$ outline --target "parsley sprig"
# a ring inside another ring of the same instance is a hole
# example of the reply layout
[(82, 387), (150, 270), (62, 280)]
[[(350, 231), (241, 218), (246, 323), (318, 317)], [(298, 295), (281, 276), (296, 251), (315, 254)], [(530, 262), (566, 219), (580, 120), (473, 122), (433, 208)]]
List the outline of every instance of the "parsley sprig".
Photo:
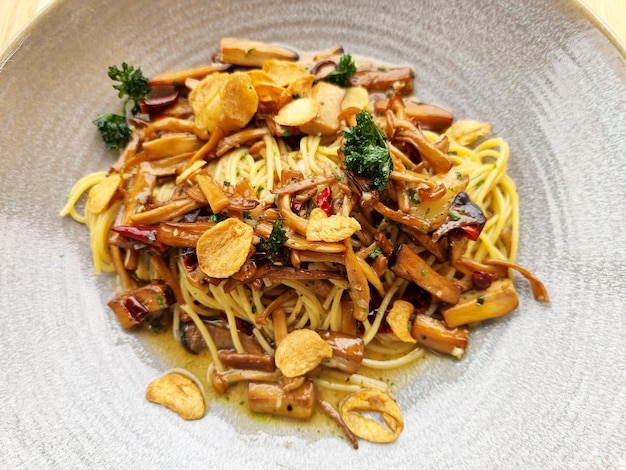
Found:
[(323, 80), (345, 88), (349, 85), (349, 81), (351, 77), (355, 74), (357, 69), (354, 63), (350, 54), (347, 54), (342, 56), (338, 64), (336, 69), (328, 74)]
[(134, 103), (132, 110), (133, 115), (139, 113), (139, 101), (146, 98), (151, 90), (148, 80), (143, 74), (140, 68), (136, 68), (123, 61), (121, 69), (116, 66), (110, 66), (108, 70), (109, 79), (120, 82), (112, 87), (118, 91), (118, 97), (121, 98), (128, 96), (126, 102), (131, 101)]
[(118, 83), (113, 85), (113, 88), (118, 91), (118, 97), (122, 98), (126, 97), (123, 103), (121, 114), (101, 114), (93, 122), (98, 129), (108, 149), (122, 149), (130, 140), (132, 133), (127, 121), (126, 112), (128, 103), (132, 101), (133, 105), (131, 112), (134, 115), (138, 113), (140, 108), (139, 102), (147, 97), (151, 90), (148, 79), (143, 74), (140, 68), (136, 68), (123, 62), (120, 68), (116, 66), (110, 66), (108, 69), (108, 75), (111, 80)]

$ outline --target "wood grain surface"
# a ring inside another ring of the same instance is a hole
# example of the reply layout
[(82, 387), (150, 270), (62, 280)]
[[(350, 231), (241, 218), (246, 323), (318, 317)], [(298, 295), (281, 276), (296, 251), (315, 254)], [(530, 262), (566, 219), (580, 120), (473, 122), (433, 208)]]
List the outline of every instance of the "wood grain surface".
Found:
[[(30, 20), (45, 7), (57, 0), (0, 0), (0, 50), (13, 39)], [(580, 0), (593, 12), (620, 38), (623, 43), (626, 43), (626, 0)]]

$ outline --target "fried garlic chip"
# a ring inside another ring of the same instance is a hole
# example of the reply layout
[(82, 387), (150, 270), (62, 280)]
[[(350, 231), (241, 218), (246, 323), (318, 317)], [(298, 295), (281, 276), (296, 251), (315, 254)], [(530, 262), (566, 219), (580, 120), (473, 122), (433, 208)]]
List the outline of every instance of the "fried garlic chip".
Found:
[(193, 89), (189, 95), (189, 101), (194, 111), (196, 124), (198, 128), (212, 132), (219, 126), (226, 132), (236, 131), (244, 127), (258, 110), (258, 96), (248, 75), (242, 72), (233, 73), (216, 73), (209, 75), (200, 81)]
[[(402, 414), (398, 405), (389, 395), (377, 390), (366, 389), (347, 396), (340, 404), (341, 416), (348, 429), (357, 436), (371, 442), (386, 443), (394, 441), (402, 431), (404, 426)], [(384, 425), (361, 413), (380, 412)]]
[(227, 278), (236, 273), (246, 261), (253, 240), (253, 230), (251, 226), (235, 218), (228, 218), (205, 232), (198, 240), (196, 250), (200, 269), (209, 277), (222, 278)]
[(481, 137), (483, 137), (491, 133), (491, 124), (472, 120), (462, 120), (452, 124), (445, 133), (450, 138), (460, 144), (465, 146), (471, 144)]
[(146, 390), (146, 399), (151, 402), (160, 404), (175, 412), (185, 420), (194, 420), (202, 418), (206, 412), (206, 400), (202, 389), (197, 379), (192, 378), (191, 374), (173, 371), (156, 379), (149, 384)]
[(359, 223), (355, 218), (339, 215), (326, 216), (325, 212), (318, 208), (314, 208), (309, 217), (306, 233), (306, 240), (311, 241), (338, 242), (350, 237), (355, 231), (362, 229)]
[(93, 214), (98, 214), (108, 207), (120, 184), (121, 178), (118, 173), (113, 173), (105, 178), (105, 179), (91, 188), (88, 195), (87, 206), (87, 210)]
[(289, 378), (303, 375), (317, 367), (324, 359), (329, 359), (333, 353), (332, 347), (324, 340), (315, 331), (307, 329), (298, 329), (291, 332), (281, 340), (276, 350), (275, 357), (275, 361), (276, 365), (283, 375)]
[(386, 320), (397, 338), (404, 342), (408, 342), (415, 343), (416, 341), (411, 334), (409, 330), (409, 320), (414, 311), (414, 306), (409, 302), (402, 300), (396, 300), (387, 314)]

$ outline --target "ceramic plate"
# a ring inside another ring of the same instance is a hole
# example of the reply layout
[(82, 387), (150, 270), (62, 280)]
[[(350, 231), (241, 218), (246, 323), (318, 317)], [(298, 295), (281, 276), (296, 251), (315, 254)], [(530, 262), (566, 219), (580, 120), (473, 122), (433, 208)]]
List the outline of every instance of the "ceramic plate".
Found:
[[(617, 47), (598, 30), (577, 4), (570, 1), (351, 1), (191, 1), (61, 0), (43, 13), (0, 57), (0, 273), (0, 466), (16, 468), (478, 468), (593, 468), (626, 466), (626, 349), (622, 345), (626, 332), (626, 188), (623, 165), (626, 160), (626, 60)], [(522, 305), (512, 315), (479, 328), (463, 361), (435, 360), (420, 364), (394, 392), (406, 418), (405, 430), (393, 445), (362, 444), (357, 452), (335, 434), (311, 426), (252, 418), (225, 400), (214, 401), (205, 419), (189, 423), (144, 399), (145, 386), (169, 364), (140, 337), (122, 331), (106, 306), (114, 285), (111, 277), (93, 275), (86, 228), (58, 214), (74, 181), (89, 171), (106, 169), (115, 157), (105, 151), (91, 119), (116, 105), (117, 99), (106, 76), (107, 66), (125, 61), (142, 67), (146, 74), (208, 62), (222, 36), (240, 36), (287, 44), (308, 51), (342, 44), (346, 51), (415, 68), (417, 96), (453, 111), (456, 117), (490, 121), (496, 134), (508, 139), (512, 150), (511, 171), (518, 184), (521, 203), (521, 246), (518, 261), (544, 280), (552, 299), (547, 306), (534, 301), (526, 282), (516, 278)]]

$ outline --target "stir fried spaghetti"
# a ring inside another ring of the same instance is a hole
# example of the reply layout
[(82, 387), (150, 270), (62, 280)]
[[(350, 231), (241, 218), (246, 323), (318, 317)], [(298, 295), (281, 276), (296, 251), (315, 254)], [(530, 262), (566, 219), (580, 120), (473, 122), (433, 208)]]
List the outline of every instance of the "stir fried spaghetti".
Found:
[[(215, 64), (160, 74), (149, 79), (149, 95), (137, 98), (128, 118), (132, 134), (109, 126), (102, 137), (125, 136), (119, 158), (109, 171), (89, 174), (77, 182), (62, 213), (88, 226), (95, 270), (118, 273), (119, 290), (109, 305), (124, 328), (169, 329), (184, 348), (207, 359), (207, 382), (223, 394), (236, 382), (246, 382), (248, 406), (254, 412), (308, 419), (315, 407), (335, 419), (355, 448), (359, 438), (381, 443), (395, 440), (403, 428), (402, 414), (388, 385), (367, 371), (400, 368), (420, 358), (426, 348), (461, 359), (469, 343), (469, 324), (509, 314), (519, 303), (511, 277), (515, 269), (528, 279), (538, 300), (548, 301), (544, 287), (528, 271), (514, 264), (518, 248), (519, 206), (515, 183), (507, 173), (509, 148), (505, 139), (490, 136), (490, 124), (473, 121), (454, 121), (450, 113), (434, 105), (421, 103), (411, 96), (413, 73), (409, 67), (382, 67), (365, 60), (354, 61), (339, 48), (303, 57), (288, 49), (259, 42), (227, 38), (221, 41)], [(200, 385), (179, 372), (164, 376), (149, 386), (148, 399), (166, 405), (190, 420), (204, 415), (204, 407), (191, 413), (175, 390)], [(138, 79), (137, 71), (126, 65), (108, 76)], [(337, 407), (326, 398), (329, 390), (344, 397)], [(374, 411), (381, 413), (385, 426), (363, 414)], [(84, 215), (79, 214), (75, 205), (88, 193)], [(101, 115), (96, 125), (121, 125)]]

